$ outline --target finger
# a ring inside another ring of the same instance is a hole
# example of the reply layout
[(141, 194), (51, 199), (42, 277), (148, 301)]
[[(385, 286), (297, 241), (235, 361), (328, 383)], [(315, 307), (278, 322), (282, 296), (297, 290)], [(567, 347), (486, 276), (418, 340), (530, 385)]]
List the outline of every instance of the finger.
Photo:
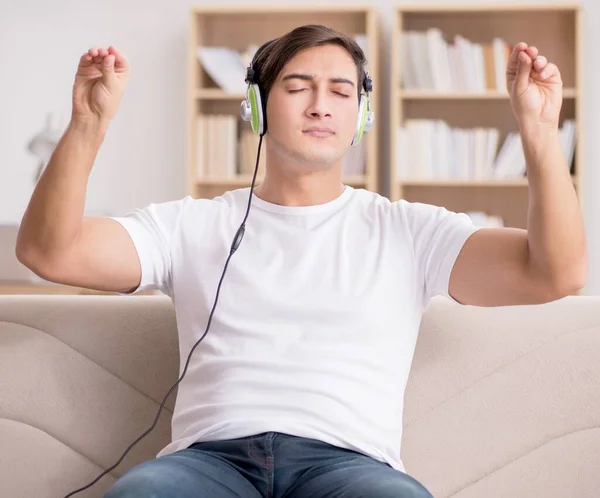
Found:
[(527, 48), (527, 44), (523, 42), (519, 42), (518, 44), (514, 46), (513, 50), (510, 55), (508, 61), (508, 65), (516, 69), (518, 65), (518, 58), (520, 53)]
[(561, 77), (560, 72), (557, 66), (552, 63), (548, 63), (544, 68), (539, 74), (539, 78), (546, 81), (553, 81), (560, 82)]
[(80, 58), (79, 64), (82, 66), (88, 66), (92, 64), (93, 57), (88, 53), (90, 52), (85, 52)]
[(104, 57), (105, 57), (109, 54), (107, 49), (101, 48), (99, 48), (98, 51), (98, 55)]
[(92, 62), (95, 64), (99, 64), (101, 63), (103, 58), (100, 54), (100, 50), (98, 47), (94, 46), (88, 50), (88, 54), (92, 57)]
[(515, 81), (515, 92), (518, 97), (525, 92), (528, 88), (529, 84), (529, 79), (532, 66), (532, 60), (529, 56), (526, 51), (522, 50), (518, 55), (518, 63), (516, 76)]
[(548, 62), (546, 58), (546, 57), (540, 55), (540, 56), (536, 57), (533, 62), (533, 66), (536, 71), (540, 72), (547, 66)]
[(535, 60), (537, 56), (538, 58), (539, 50), (534, 46), (530, 46), (526, 49), (529, 56), (530, 56), (532, 60)]
[(103, 74), (103, 80), (105, 84), (109, 87), (114, 84), (116, 76), (114, 70), (115, 57), (112, 55), (107, 55), (103, 60), (101, 66), (101, 70)]
[(129, 68), (129, 62), (126, 56), (121, 52), (113, 46), (111, 46), (107, 49), (109, 53), (115, 56), (115, 67), (118, 71), (118, 69), (125, 69)]
[(112, 68), (114, 65), (115, 61), (115, 57), (112, 55), (107, 55), (107, 56), (103, 58), (102, 63), (103, 67)]

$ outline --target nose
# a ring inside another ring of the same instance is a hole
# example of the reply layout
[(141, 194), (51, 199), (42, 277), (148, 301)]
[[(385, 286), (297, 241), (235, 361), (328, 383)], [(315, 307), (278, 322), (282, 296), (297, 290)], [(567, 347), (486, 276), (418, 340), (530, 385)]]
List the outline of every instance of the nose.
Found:
[(313, 89), (311, 96), (311, 100), (306, 110), (307, 115), (313, 118), (331, 117), (331, 110), (328, 102), (327, 89), (319, 86), (318, 86)]

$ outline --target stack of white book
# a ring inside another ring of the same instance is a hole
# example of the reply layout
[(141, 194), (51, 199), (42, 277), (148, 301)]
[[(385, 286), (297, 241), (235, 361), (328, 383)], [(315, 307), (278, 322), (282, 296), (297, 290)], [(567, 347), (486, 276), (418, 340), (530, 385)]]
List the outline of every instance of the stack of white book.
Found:
[(471, 129), (452, 128), (443, 120), (409, 119), (397, 131), (397, 171), (399, 180), (448, 180), (452, 179), (467, 180), (492, 178), (493, 173), (493, 164), (498, 145), (499, 133), (498, 129), (480, 127)]
[[(450, 127), (444, 120), (407, 119), (402, 127), (397, 130), (397, 180), (477, 180), (517, 178), (525, 176), (526, 171), (525, 158), (520, 136), (516, 131), (508, 133), (498, 152), (500, 133), (498, 129), (477, 127), (471, 129)], [(562, 149), (568, 168), (572, 165), (576, 142), (576, 122), (572, 118), (564, 121), (559, 131)]]
[(425, 31), (410, 30), (403, 32), (399, 39), (401, 63), (401, 83), (403, 88), (410, 90), (427, 90), (445, 92), (469, 92), (476, 93), (488, 91), (506, 91), (505, 73), (509, 55), (512, 49), (511, 45), (502, 39), (497, 37), (485, 43), (475, 43), (460, 35), (455, 35), (451, 44), (446, 39), (439, 28), (430, 28)]
[[(511, 132), (507, 136), (496, 158), (494, 169), (495, 178), (516, 177), (524, 176), (526, 172), (526, 164), (525, 157), (520, 135), (516, 132)], [(564, 121), (559, 131), (559, 137), (564, 157), (568, 167), (571, 169), (574, 156), (576, 135), (576, 122), (572, 118)]]
[(233, 115), (208, 114), (197, 116), (196, 121), (196, 175), (197, 179), (208, 178), (233, 178), (237, 173), (238, 129), (238, 119)]
[[(197, 180), (201, 181), (206, 179), (225, 180), (234, 178), (240, 175), (245, 176), (252, 175), (255, 168), (259, 142), (259, 137), (250, 130), (248, 126), (240, 126), (241, 122), (236, 116), (223, 114), (207, 114), (196, 117), (195, 164), (195, 175)], [(264, 136), (259, 163), (258, 179), (265, 173), (265, 142), (268, 138)]]

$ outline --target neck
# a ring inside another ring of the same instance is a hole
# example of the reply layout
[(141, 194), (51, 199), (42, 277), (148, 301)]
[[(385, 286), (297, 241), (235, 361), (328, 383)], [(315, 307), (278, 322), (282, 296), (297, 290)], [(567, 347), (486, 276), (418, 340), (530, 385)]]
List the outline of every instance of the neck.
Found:
[(263, 200), (275, 204), (286, 206), (307, 206), (323, 204), (331, 201), (339, 197), (345, 188), (342, 181), (341, 164), (314, 171), (298, 171), (293, 168), (271, 163), (271, 165), (267, 157), (264, 180), (254, 190), (255, 195)]
[(333, 200), (340, 196), (344, 189), (344, 186), (339, 175), (332, 171), (290, 176), (281, 176), (267, 170), (263, 182), (255, 188), (254, 193), (260, 198), (271, 203), (286, 206), (307, 206), (323, 204)]

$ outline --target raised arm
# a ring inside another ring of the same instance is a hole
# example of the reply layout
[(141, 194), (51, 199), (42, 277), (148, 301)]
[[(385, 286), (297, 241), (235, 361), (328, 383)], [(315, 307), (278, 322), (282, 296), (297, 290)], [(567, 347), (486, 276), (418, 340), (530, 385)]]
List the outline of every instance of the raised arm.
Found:
[(583, 218), (575, 191), (559, 140), (559, 116), (562, 103), (562, 82), (559, 69), (538, 52), (536, 48), (520, 42), (514, 49), (507, 66), (507, 81), (513, 110), (518, 122), (526, 159), (529, 188), (529, 204), (526, 230), (507, 228), (479, 230), (468, 239), (458, 257), (451, 273), (449, 292), (457, 301), (467, 304), (490, 306), (543, 303), (561, 298), (576, 292), (584, 286), (587, 276), (587, 249)]
[(81, 56), (73, 88), (73, 109), (70, 123), (37, 185), (21, 222), (16, 247), (16, 254), (20, 262), (46, 280), (98, 290), (129, 291), (139, 285), (141, 273), (139, 260), (131, 238), (121, 224), (109, 218), (88, 218), (83, 216), (89, 175), (109, 125), (117, 110), (128, 80), (130, 68), (126, 57), (111, 46), (108, 50), (93, 48)]

